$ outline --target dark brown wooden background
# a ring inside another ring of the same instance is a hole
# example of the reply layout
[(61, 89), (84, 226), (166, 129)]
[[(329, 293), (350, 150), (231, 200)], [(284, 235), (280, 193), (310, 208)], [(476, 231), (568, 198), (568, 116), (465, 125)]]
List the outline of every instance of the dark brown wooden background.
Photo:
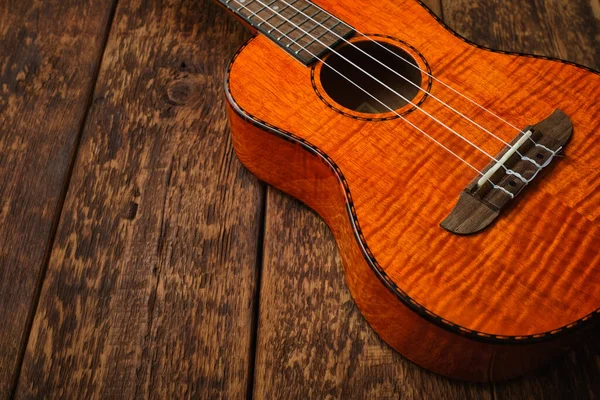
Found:
[[(232, 150), (224, 108), (223, 77), (227, 61), (250, 34), (209, 0), (97, 1), (6, 0), (0, 6), (0, 398), (176, 397), (273, 398), (388, 398), (598, 398), (600, 394), (600, 345), (590, 344), (532, 376), (496, 385), (463, 383), (442, 378), (411, 364), (382, 343), (367, 325), (350, 298), (331, 233), (321, 220), (304, 206), (256, 180), (239, 164)], [(430, 6), (452, 27), (474, 41), (496, 48), (556, 56), (600, 69), (600, 0), (429, 0)]]

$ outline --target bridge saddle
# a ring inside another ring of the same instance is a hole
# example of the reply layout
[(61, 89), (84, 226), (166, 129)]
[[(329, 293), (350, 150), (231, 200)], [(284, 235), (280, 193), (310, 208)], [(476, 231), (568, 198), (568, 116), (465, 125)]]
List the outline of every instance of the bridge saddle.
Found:
[(572, 134), (573, 127), (568, 115), (557, 109), (552, 115), (535, 125), (525, 128), (495, 159), (483, 170), (482, 175), (477, 177), (461, 192), (458, 202), (449, 215), (441, 222), (441, 226), (451, 232), (464, 235), (473, 234), (479, 232), (487, 227), (499, 216), (501, 211), (529, 185), (536, 180), (541, 178), (543, 170), (555, 160), (565, 148)]

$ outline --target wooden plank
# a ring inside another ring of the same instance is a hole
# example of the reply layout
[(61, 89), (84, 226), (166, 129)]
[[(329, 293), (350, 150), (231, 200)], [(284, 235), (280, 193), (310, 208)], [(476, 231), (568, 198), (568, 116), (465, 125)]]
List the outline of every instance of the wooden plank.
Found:
[[(448, 399), (491, 398), (490, 387), (449, 380), (431, 373), (406, 360), (378, 338), (357, 309), (346, 286), (343, 270), (332, 234), (321, 218), (296, 201), (269, 186), (267, 198), (264, 253), (261, 284), (254, 387), (255, 398), (392, 398), (400, 396), (408, 398), (444, 398)], [(427, 1), (428, 5), (439, 14), (441, 9), (439, 1)]]
[(428, 7), (439, 17), (443, 19), (443, 11), (442, 0), (423, 0), (423, 3)]
[(51, 241), (61, 208), (71, 163), (89, 104), (108, 29), (113, 2), (79, 1), (46, 2), (39, 0), (6, 1), (0, 4), (0, 198), (0, 318), (3, 326), (0, 330), (0, 398), (7, 398), (15, 380), (37, 300)]
[(243, 169), (233, 154), (225, 115), (223, 77), (228, 60), (248, 34), (238, 23), (209, 1), (160, 0), (144, 2), (123, 0), (119, 2), (88, 119), (63, 212), (17, 390), (17, 397), (110, 398), (180, 398), (185, 397), (242, 398), (248, 390), (256, 275), (264, 186)]
[(556, 57), (573, 61), (596, 68), (600, 65), (600, 53), (598, 47), (599, 24), (600, 18), (598, 0), (491, 0), (486, 2), (466, 0), (444, 1), (444, 14), (449, 25), (463, 35), (482, 45), (498, 49), (522, 52)]
[[(444, 13), (450, 25), (460, 33), (478, 43), (499, 49), (552, 56), (569, 60), (600, 70), (600, 47), (597, 42), (600, 35), (600, 3), (596, 0), (494, 0), (488, 1), (454, 0), (444, 2)], [(534, 375), (520, 379), (494, 385), (494, 393), (496, 399), (541, 398), (555, 399), (572, 398), (587, 398), (600, 396), (600, 346), (596, 345), (590, 339), (591, 344), (572, 351), (568, 357), (561, 359)]]

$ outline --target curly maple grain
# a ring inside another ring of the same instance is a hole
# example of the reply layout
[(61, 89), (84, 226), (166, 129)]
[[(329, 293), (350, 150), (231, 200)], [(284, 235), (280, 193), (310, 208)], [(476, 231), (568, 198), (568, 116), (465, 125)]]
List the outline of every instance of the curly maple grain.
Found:
[[(345, 264), (349, 286), (362, 313), (384, 339), (409, 358), (430, 369), (451, 376), (478, 380), (503, 379), (528, 371), (552, 356), (578, 332), (572, 328), (596, 314), (600, 303), (599, 241), (600, 167), (595, 139), (600, 128), (600, 76), (585, 69), (559, 62), (495, 53), (477, 48), (451, 34), (414, 0), (339, 7), (334, 1), (318, 1), (320, 5), (363, 31), (394, 36), (415, 46), (430, 63), (435, 75), (520, 127), (542, 120), (559, 107), (573, 120), (575, 133), (566, 155), (539, 184), (534, 185), (489, 231), (469, 237), (456, 236), (442, 230), (438, 224), (449, 213), (460, 191), (473, 177), (472, 171), (402, 121), (369, 122), (350, 119), (334, 111), (317, 97), (310, 82), (311, 71), (297, 63), (260, 35), (238, 55), (230, 70), (229, 89), (235, 112), (230, 114), (235, 147), (242, 162), (262, 179), (301, 199), (320, 213), (333, 230)], [(422, 107), (451, 125), (493, 155), (503, 145), (428, 98)], [(509, 141), (517, 132), (435, 83), (432, 92)], [(474, 164), (482, 168), (488, 161), (421, 113), (413, 111), (408, 118)], [(271, 127), (256, 127), (257, 121), (266, 121)], [(426, 344), (434, 341), (438, 346), (435, 352)], [(311, 146), (292, 145), (291, 141), (304, 142)], [(321, 152), (310, 156), (311, 147)], [(350, 218), (345, 205), (351, 205)], [(365, 262), (365, 251), (372, 259)]]

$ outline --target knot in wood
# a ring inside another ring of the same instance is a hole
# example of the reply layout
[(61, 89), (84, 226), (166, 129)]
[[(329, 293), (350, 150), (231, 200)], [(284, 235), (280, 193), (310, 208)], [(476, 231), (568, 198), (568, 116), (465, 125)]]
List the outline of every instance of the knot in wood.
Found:
[(202, 86), (200, 81), (188, 78), (184, 78), (175, 81), (169, 84), (167, 88), (167, 94), (169, 101), (177, 105), (193, 104), (199, 100)]

